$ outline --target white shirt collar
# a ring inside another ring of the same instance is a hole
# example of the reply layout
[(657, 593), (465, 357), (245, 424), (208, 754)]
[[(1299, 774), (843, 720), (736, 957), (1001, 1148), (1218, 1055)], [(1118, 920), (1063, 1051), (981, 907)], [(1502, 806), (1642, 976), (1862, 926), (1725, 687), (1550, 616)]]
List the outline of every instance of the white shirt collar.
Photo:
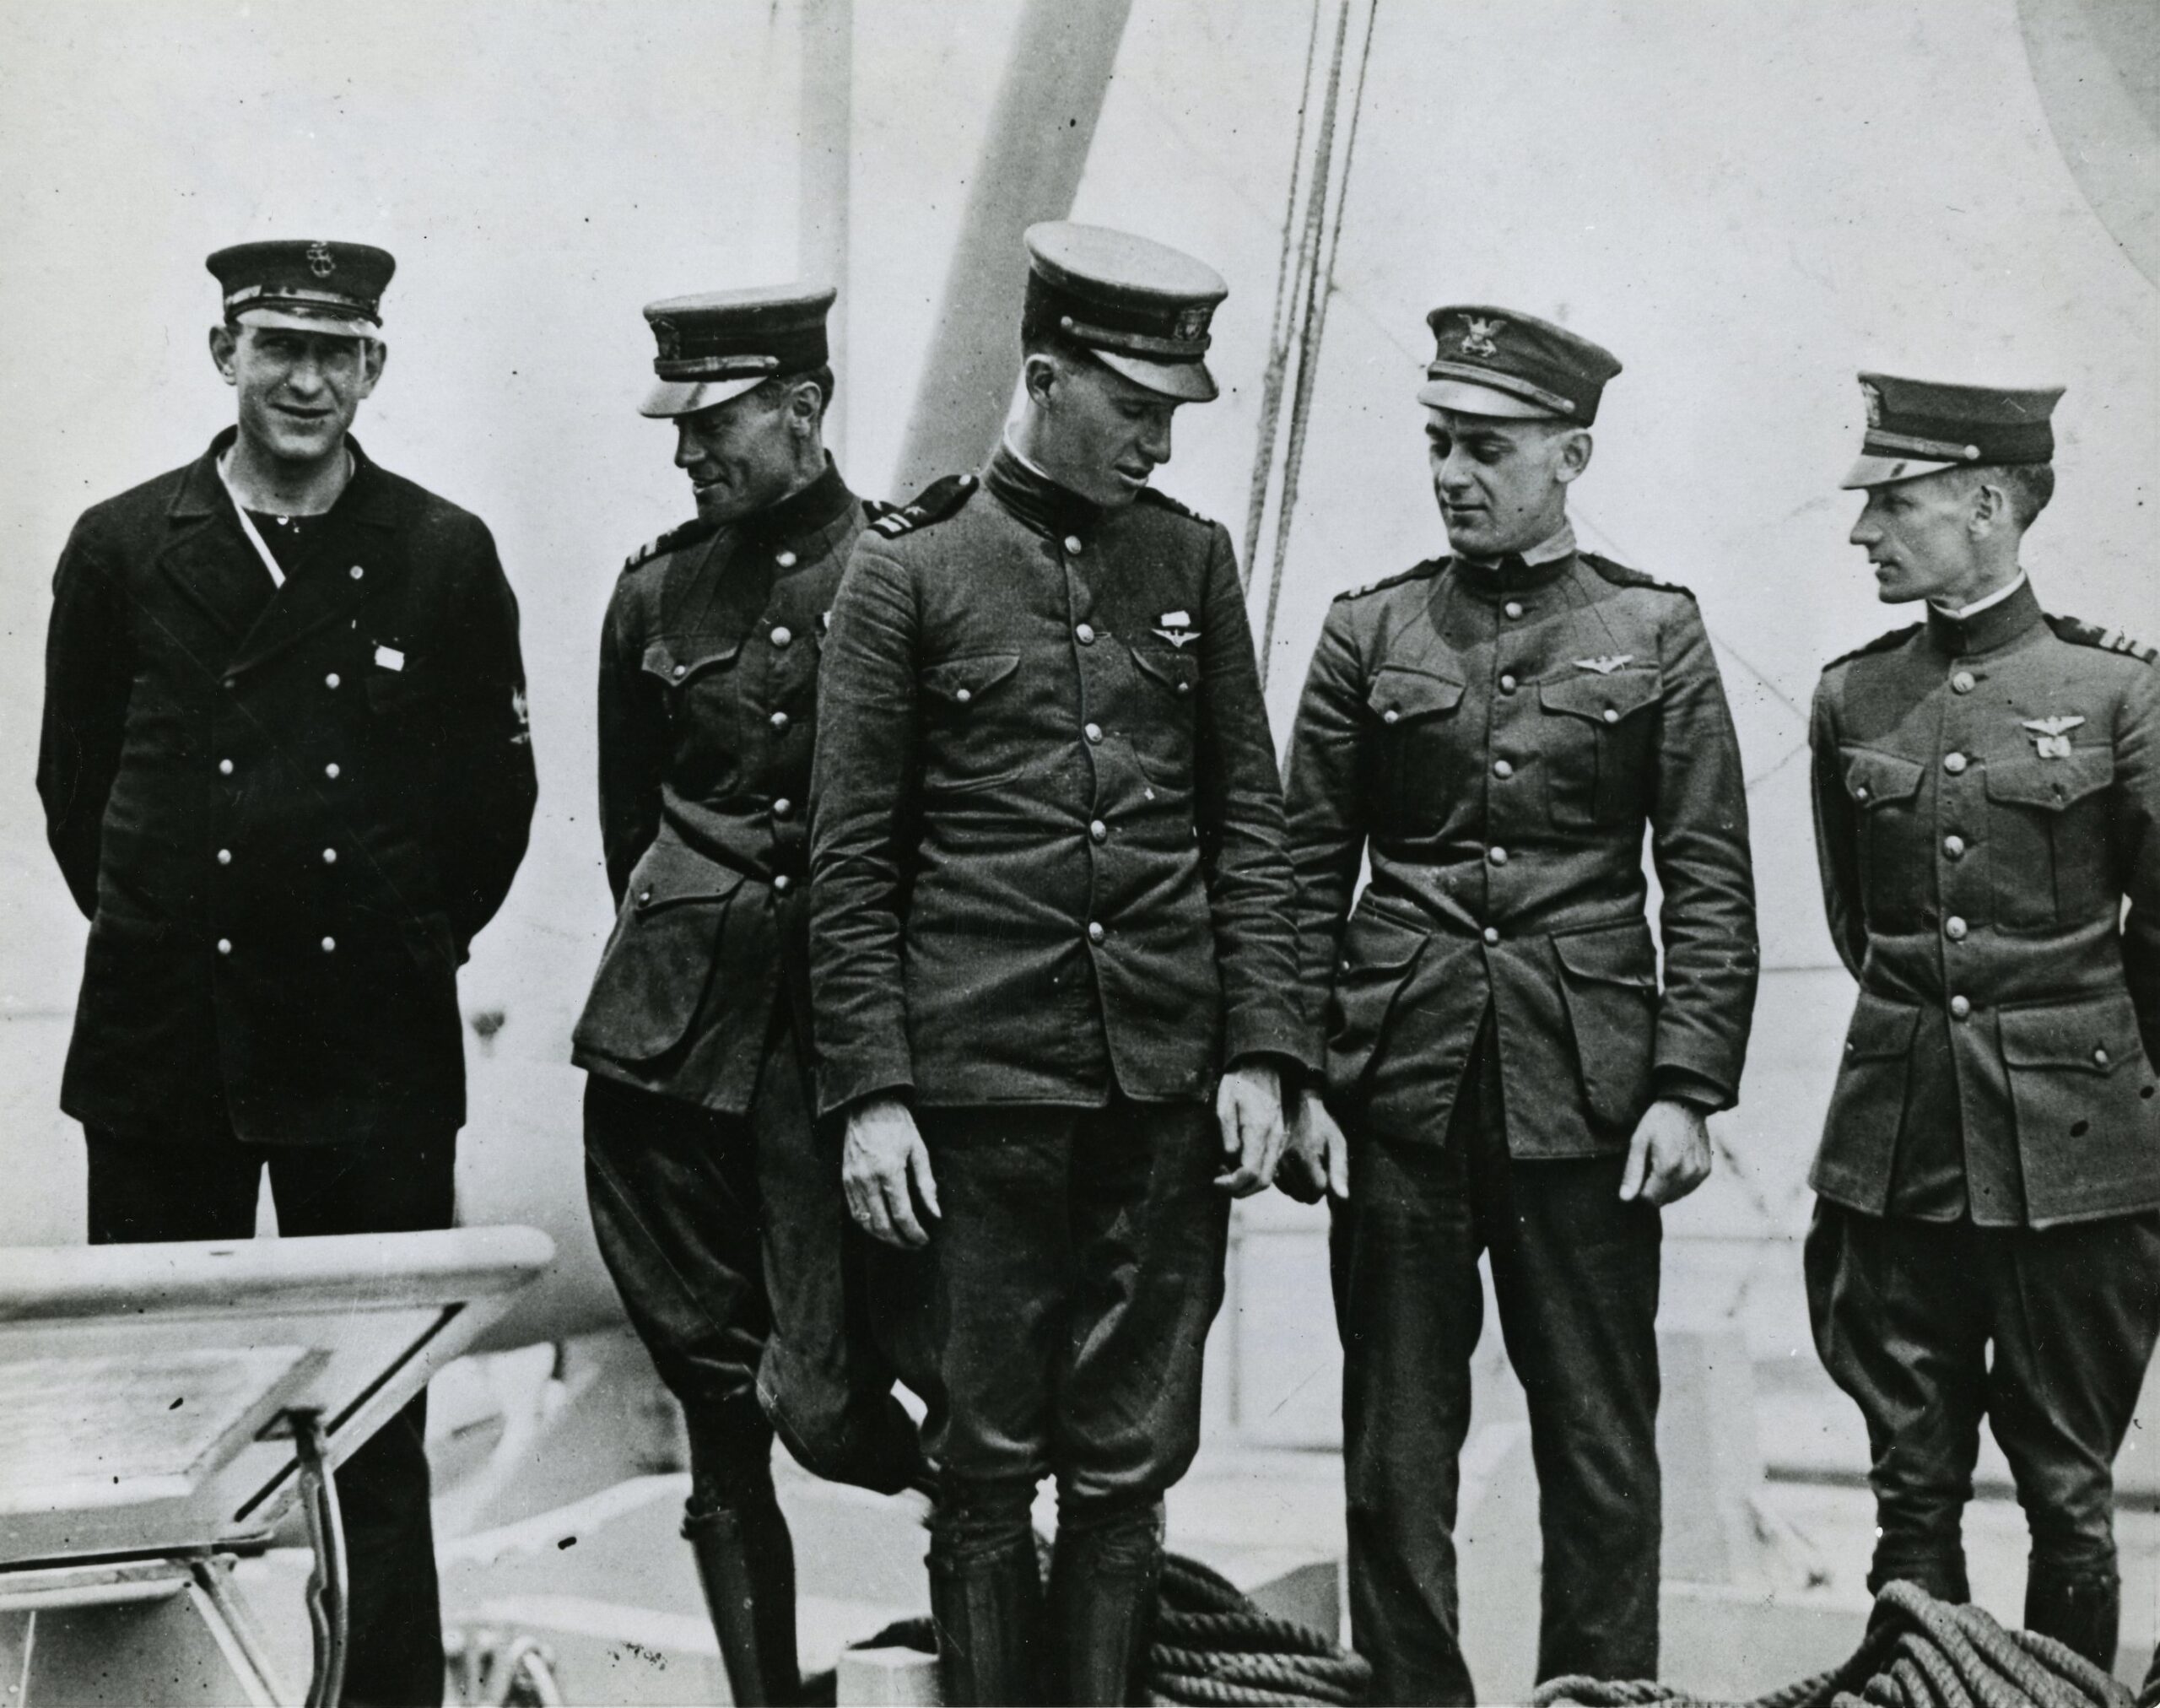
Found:
[(1009, 428), (1002, 435), (1003, 448), (1025, 468), (1044, 480), (1060, 486), (1064, 484), (1019, 449)]
[(2005, 601), (2027, 581), (2027, 574), (2022, 569), (2012, 581), (1994, 592), (1961, 608), (1954, 608), (1934, 601), (1930, 602), (1932, 607), (1947, 616), (1960, 620), (1967, 619)]

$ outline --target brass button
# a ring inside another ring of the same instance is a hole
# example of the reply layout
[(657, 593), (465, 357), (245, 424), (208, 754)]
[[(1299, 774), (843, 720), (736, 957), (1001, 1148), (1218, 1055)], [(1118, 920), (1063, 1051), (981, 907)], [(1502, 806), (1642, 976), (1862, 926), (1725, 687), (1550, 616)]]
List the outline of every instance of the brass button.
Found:
[(1095, 638), (1095, 631), (1090, 624), (1083, 622), (1077, 626), (1074, 632), (1076, 638), (1082, 646), (1092, 645)]
[(1952, 997), (1949, 1005), (1949, 1011), (1954, 1019), (1961, 1020), (1967, 1019), (1971, 1012), (1971, 1004), (1968, 999), (1961, 994)]
[(1856, 799), (1864, 802), (1870, 798), (1871, 791), (1866, 784), (1856, 784), (1854, 788), (1854, 793)]
[(2097, 1066), (2105, 1068), (2111, 1064), (2111, 1057), (2109, 1051), (2103, 1047), (2096, 1047), (2092, 1053), (2092, 1060)]
[(338, 856), (334, 847), (327, 847), (322, 851), (321, 858), (326, 866), (337, 864)]
[(1103, 942), (1105, 935), (1104, 929), (1099, 922), (1089, 922), (1086, 928), (1086, 933), (1089, 941), (1093, 943), (1099, 944)]
[(964, 705), (971, 702), (972, 695), (971, 690), (964, 686), (956, 690), (955, 697), (958, 703)]
[(1954, 692), (1962, 695), (1972, 692), (1977, 683), (1970, 671), (1960, 670), (1951, 678), (1951, 685)]
[(341, 768), (338, 763), (332, 762), (326, 765), (324, 773), (327, 779), (334, 781), (341, 776)]
[(1609, 725), (1617, 724), (1621, 716), (1616, 708), (1609, 705), (1603, 710), (1601, 716), (1603, 722)]
[(1099, 844), (1106, 840), (1108, 832), (1106, 824), (1099, 819), (1091, 822), (1089, 828), (1089, 834), (1092, 839)]
[(777, 711), (773, 713), (769, 720), (771, 728), (776, 732), (783, 733), (789, 728), (791, 722), (790, 716), (784, 711)]
[(1945, 922), (1945, 933), (1953, 941), (1963, 941), (1968, 934), (1968, 924), (1961, 916), (1952, 916)]
[(1503, 694), (1513, 694), (1517, 689), (1517, 679), (1512, 673), (1503, 673), (1498, 679), (1498, 685)]
[(1400, 714), (1396, 709), (1390, 707), (1383, 712), (1383, 722), (1388, 725), (1392, 725), (1398, 722)]
[(782, 550), (776, 554), (775, 562), (779, 568), (786, 569), (793, 567), (798, 561), (796, 554), (791, 550)]
[(784, 625), (777, 625), (771, 630), (770, 639), (775, 647), (784, 648), (790, 645), (793, 638), (791, 631)]
[(1180, 695), (1187, 695), (1190, 691), (1190, 682), (1180, 678), (1175, 685), (1175, 691)]
[(221, 955), (230, 955), (232, 951), (232, 944), (230, 939), (221, 938), (216, 943), (217, 952)]
[(672, 674), (675, 678), (679, 679), (684, 677), (687, 673), (687, 665), (678, 662), (672, 667)]
[(233, 857), (230, 849), (221, 848), (217, 851), (216, 858), (218, 863), (222, 866), (230, 866)]
[(1961, 836), (1953, 833), (1944, 837), (1942, 845), (1945, 856), (1953, 861), (1959, 859), (1966, 851), (1967, 845)]
[(1102, 740), (1103, 732), (1099, 726), (1093, 722), (1089, 722), (1083, 727), (1083, 733), (1087, 741), (1091, 744), (1099, 743)]
[(230, 776), (235, 769), (233, 761), (229, 758), (219, 760), (218, 768), (221, 775)]
[(1508, 759), (1502, 758), (1493, 760), (1492, 770), (1494, 776), (1504, 780), (1512, 776), (1515, 769)]
[(326, 936), (321, 939), (321, 947), (323, 952), (327, 954), (335, 952), (337, 946), (335, 938), (329, 936)]
[(1504, 866), (1507, 863), (1509, 857), (1508, 851), (1502, 846), (1493, 846), (1488, 850), (1488, 857), (1491, 864), (1496, 867)]
[(1500, 939), (1500, 933), (1497, 928), (1488, 926), (1483, 929), (1482, 935), (1483, 941), (1489, 946), (1499, 944)]
[(1083, 547), (1082, 540), (1077, 535), (1067, 535), (1063, 541), (1064, 549), (1069, 554), (1077, 555), (1082, 553)]
[(1962, 775), (1968, 767), (1968, 760), (1963, 753), (1954, 751), (1945, 755), (1942, 761), (1943, 769), (1949, 774), (1954, 776)]
[(1503, 606), (1504, 614), (1510, 619), (1519, 619), (1524, 615), (1524, 608), (1520, 602), (1510, 600)]
[(326, 675), (325, 684), (327, 689), (334, 690), (340, 686), (341, 678), (338, 673), (332, 672)]
[(771, 810), (775, 817), (784, 819), (791, 816), (793, 810), (793, 802), (788, 797), (777, 797), (773, 803)]
[(772, 881), (772, 886), (776, 894), (786, 894), (791, 887), (792, 880), (789, 874), (782, 873), (775, 876)]
[(640, 891), (636, 899), (638, 906), (642, 907), (649, 905), (652, 899), (652, 891), (648, 888)]
[(348, 572), (350, 578), (357, 581), (364, 578), (364, 570), (361, 565), (354, 565), (350, 569)]

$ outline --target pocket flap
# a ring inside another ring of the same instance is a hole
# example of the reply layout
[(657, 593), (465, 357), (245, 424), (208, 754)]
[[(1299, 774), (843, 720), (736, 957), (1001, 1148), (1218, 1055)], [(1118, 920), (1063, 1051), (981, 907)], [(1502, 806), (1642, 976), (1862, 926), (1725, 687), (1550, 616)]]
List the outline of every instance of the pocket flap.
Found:
[(1916, 761), (1870, 749), (1845, 749), (1845, 784), (1852, 800), (1865, 808), (1909, 801), (1919, 791), (1925, 768)]
[(1539, 684), (1540, 701), (1546, 709), (1613, 725), (1659, 701), (1662, 693), (1661, 673), (1655, 670), (1628, 670), (1601, 675), (1593, 672), (1577, 672)]
[(1012, 675), (1018, 662), (1018, 655), (993, 653), (956, 659), (927, 668), (921, 678), (925, 692), (947, 703), (965, 705)]
[(732, 895), (743, 881), (742, 873), (719, 864), (667, 836), (654, 842), (634, 868), (626, 890), (625, 906), (640, 918), (672, 907), (694, 902), (718, 902)]
[(1136, 645), (1131, 649), (1136, 663), (1142, 672), (1180, 695), (1190, 694), (1198, 678), (1198, 660), (1188, 652)]
[(2057, 812), (2112, 783), (2114, 761), (2109, 749), (2074, 749), (2064, 759), (2043, 759), (2035, 755), (1988, 762), (1985, 767), (1986, 792), (1992, 800)]
[(1909, 1054), (1921, 1012), (1917, 1005), (1895, 1002), (1864, 992), (1860, 995), (1848, 1031), (1844, 1053), (1848, 1060), (1898, 1059)]
[(2112, 1073), (2120, 1063), (2138, 1060), (2141, 1047), (2133, 1007), (2127, 993), (2072, 1003), (2003, 1010), (1999, 1016), (2003, 1057), (2009, 1066), (2076, 1069), (2099, 1076)]
[(1381, 912), (1368, 905), (1354, 911), (1343, 936), (1341, 959), (1347, 970), (1384, 972), (1407, 967), (1415, 961), (1430, 937), (1426, 930)]
[(649, 642), (642, 661), (645, 672), (667, 684), (683, 684), (704, 671), (732, 663), (740, 651), (742, 640), (717, 635), (682, 635), (660, 636)]
[(1377, 672), (1368, 695), (1368, 705), (1385, 721), (1396, 721), (1451, 711), (1457, 706), (1464, 693), (1464, 684), (1427, 672), (1403, 667), (1387, 666)]
[(1580, 977), (1628, 986), (1656, 992), (1655, 953), (1646, 924), (1631, 922), (1622, 926), (1569, 934), (1552, 938), (1554, 949), (1565, 970)]

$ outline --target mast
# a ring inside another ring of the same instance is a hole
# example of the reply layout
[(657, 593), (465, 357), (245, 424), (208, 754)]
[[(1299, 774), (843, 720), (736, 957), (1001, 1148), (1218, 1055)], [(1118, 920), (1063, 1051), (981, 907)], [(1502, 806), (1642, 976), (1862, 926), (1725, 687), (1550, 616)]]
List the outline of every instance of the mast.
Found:
[(846, 413), (849, 399), (847, 361), (850, 295), (849, 287), (852, 112), (853, 0), (802, 0), (800, 109), (802, 131), (798, 170), (797, 266), (800, 278), (833, 285), (840, 292), (834, 311), (829, 317), (827, 337), (837, 386), (825, 418), (825, 438), (841, 468), (846, 468)]

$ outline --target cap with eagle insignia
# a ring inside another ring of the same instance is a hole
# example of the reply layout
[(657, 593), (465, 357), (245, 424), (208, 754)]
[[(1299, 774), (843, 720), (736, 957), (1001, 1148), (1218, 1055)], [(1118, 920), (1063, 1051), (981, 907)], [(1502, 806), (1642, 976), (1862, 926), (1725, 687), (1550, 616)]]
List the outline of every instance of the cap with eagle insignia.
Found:
[(926, 526), (946, 520), (963, 507), (980, 484), (973, 473), (942, 477), (904, 505), (887, 509), (871, 522), (868, 531), (894, 539)]
[(811, 372), (828, 365), (827, 314), (837, 295), (834, 287), (794, 283), (680, 296), (647, 304), (642, 311), (654, 334), (657, 351), (653, 365), (658, 381), (640, 407), (641, 414), (657, 419), (679, 417), (715, 407), (755, 388), (765, 381)]
[(1861, 455), (1840, 484), (1845, 489), (1862, 489), (1911, 480), (1958, 466), (2046, 463), (2054, 455), (2051, 413), (2065, 388), (2015, 389), (1920, 381), (1865, 371), (1858, 376), (1867, 417)]
[(346, 242), (294, 240), (255, 241), (223, 248), (208, 257), (205, 264), (221, 286), (224, 317), (229, 324), (373, 339), (381, 336), (381, 299), (396, 268), (394, 257), (381, 248)]
[(1218, 389), (1203, 359), (1211, 344), (1210, 320), (1229, 289), (1215, 270), (1178, 249), (1125, 232), (1064, 220), (1031, 225), (1024, 235), (1030, 263), (1023, 315), (1023, 340), (1050, 330), (1082, 346), (1113, 370), (1155, 392), (1182, 401), (1210, 402)]
[(1601, 347), (1548, 322), (1513, 311), (1488, 305), (1450, 305), (1434, 309), (1426, 318), (1436, 340), (1436, 351), (1417, 398), (1424, 405), (1493, 418), (1558, 419), (1585, 427), (1594, 423), (1603, 387), (1623, 370), (1619, 360)]

